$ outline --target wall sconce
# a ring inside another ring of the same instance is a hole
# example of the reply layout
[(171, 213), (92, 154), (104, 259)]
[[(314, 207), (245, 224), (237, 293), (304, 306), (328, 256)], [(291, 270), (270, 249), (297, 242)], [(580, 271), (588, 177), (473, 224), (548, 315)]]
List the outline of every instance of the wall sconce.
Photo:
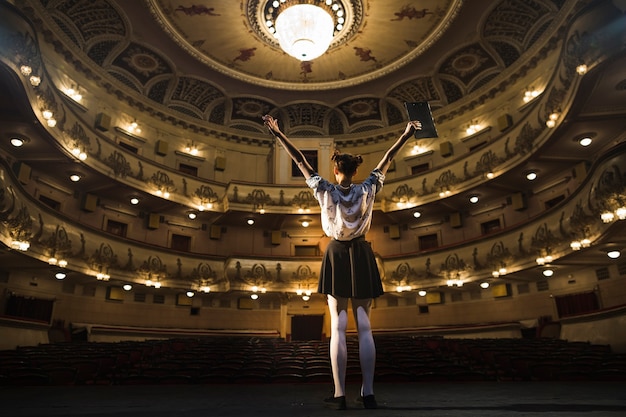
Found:
[(11, 248), (15, 250), (26, 251), (29, 249), (30, 245), (29, 241), (23, 240), (13, 240), (11, 243)]
[(196, 145), (192, 142), (190, 143), (192, 144), (187, 144), (187, 145), (184, 150), (185, 150), (185, 152), (194, 156), (198, 154), (198, 150)]
[(303, 290), (299, 288), (299, 289), (296, 290), (296, 294), (299, 296), (301, 296), (303, 301), (309, 301), (312, 293), (312, 291), (308, 289), (304, 290)]
[(186, 292), (186, 296), (189, 298), (195, 297), (193, 296), (195, 295), (194, 291), (189, 290), (189, 291)]
[(449, 196), (451, 193), (451, 192), (447, 187), (443, 189), (439, 192), (439, 197), (442, 198)]
[(109, 281), (110, 279), (110, 275), (106, 273), (104, 273), (100, 272), (96, 274), (96, 279), (102, 281)]
[(480, 131), (481, 127), (482, 126), (475, 121), (470, 122), (470, 123), (466, 129), (466, 133), (469, 135), (472, 135), (479, 131)]
[(260, 292), (264, 294), (267, 291), (265, 287), (262, 287), (260, 288), (256, 285), (252, 287), (252, 290), (251, 299), (255, 300), (259, 298), (258, 292)]
[(582, 238), (584, 239), (572, 241), (570, 244), (571, 249), (575, 251), (577, 251), (581, 249), (582, 248), (586, 248), (590, 246), (591, 244), (591, 240), (587, 238)]
[(615, 217), (615, 216), (613, 212), (607, 212), (609, 211), (601, 213), (601, 219), (603, 223), (609, 223), (613, 221)]
[(489, 288), (490, 285), (489, 282), (484, 281), (486, 282), (481, 282), (480, 285), (481, 288), (485, 289)]
[(428, 152), (428, 148), (422, 146), (416, 142), (413, 146), (410, 153), (412, 154), (410, 155), (417, 155)]
[(209, 293), (211, 291), (210, 286), (206, 285), (202, 285), (201, 287), (200, 285), (200, 291), (204, 293)]
[(542, 266), (543, 265), (548, 264), (552, 262), (553, 258), (551, 255), (547, 255), (544, 257), (539, 257), (535, 260), (537, 264)]
[(66, 95), (76, 102), (80, 102), (82, 99), (82, 94), (80, 93), (80, 89), (77, 85), (76, 87), (73, 86), (69, 88), (65, 88), (63, 91)]
[(87, 159), (87, 153), (80, 145), (76, 144), (72, 147), (71, 153), (75, 156), (80, 160), (83, 161)]
[(556, 125), (556, 119), (557, 121), (559, 117), (559, 113), (557, 112), (552, 112), (549, 116), (547, 121), (546, 122), (546, 126), (549, 128), (554, 128)]
[(174, 183), (169, 177), (166, 173), (159, 171), (154, 173), (150, 179), (150, 183), (156, 188), (155, 195), (165, 198), (170, 198), (170, 192), (175, 190)]
[(492, 271), (492, 276), (495, 278), (497, 278), (501, 276), (506, 275), (507, 271), (508, 270), (504, 267), (501, 267), (497, 270)]
[(588, 70), (588, 68), (586, 64), (581, 64), (576, 67), (576, 72), (580, 75), (585, 75)]
[(42, 117), (46, 120), (48, 127), (52, 127), (56, 126), (57, 121), (53, 117), (53, 113), (51, 110), (45, 109), (43, 110), (42, 111)]
[(612, 212), (608, 210), (602, 213), (601, 214), (601, 219), (603, 223), (611, 223), (616, 218), (619, 220), (625, 220), (626, 218), (626, 206), (620, 206)]
[(161, 284), (160, 280), (156, 279), (158, 280), (154, 281), (149, 278), (145, 280), (145, 286), (149, 287), (160, 288), (162, 284)]
[(549, 268), (548, 269), (544, 269), (542, 272), (543, 276), (548, 277), (549, 277), (553, 276), (554, 272), (554, 270)]
[(194, 192), (194, 196), (198, 198), (200, 202), (198, 209), (199, 211), (203, 211), (207, 208), (209, 210), (213, 208), (215, 203), (218, 202), (218, 196), (211, 187), (206, 185), (202, 185)]
[(527, 103), (531, 101), (540, 95), (540, 91), (531, 86), (524, 92), (524, 96), (523, 99), (524, 103)]
[(48, 260), (48, 264), (53, 266), (56, 265), (62, 268), (63, 268), (67, 267), (68, 263), (67, 260), (63, 259), (60, 259), (56, 258), (53, 254)]
[(130, 284), (125, 284), (124, 286), (123, 284), (123, 289), (126, 291), (130, 291), (132, 289), (132, 285)]
[(136, 120), (134, 120), (127, 126), (126, 131), (129, 131), (127, 132), (137, 134), (141, 133), (141, 129), (138, 124)]

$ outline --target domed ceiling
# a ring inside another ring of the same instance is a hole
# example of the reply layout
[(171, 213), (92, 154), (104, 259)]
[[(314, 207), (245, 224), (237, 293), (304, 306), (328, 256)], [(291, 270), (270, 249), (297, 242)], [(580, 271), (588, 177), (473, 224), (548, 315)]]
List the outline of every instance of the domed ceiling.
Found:
[(302, 62), (287, 55), (269, 31), (266, 22), (267, 9), (272, 10), (271, 1), (251, 0), (241, 4), (241, 9), (215, 1), (211, 6), (201, 5), (188, 6), (186, 1), (151, 1), (150, 6), (154, 16), (168, 34), (180, 45), (200, 61), (216, 70), (250, 83), (282, 89), (313, 90), (340, 88), (378, 78), (404, 65), (423, 53), (441, 36), (461, 8), (461, 0), (420, 2), (420, 9), (402, 2), (391, 1), (381, 2), (365, 2), (353, 0), (342, 6), (346, 9), (346, 20), (342, 30), (337, 33), (329, 50), (319, 58)]
[(253, 0), (239, 2), (207, 1), (200, 3), (169, 0), (125, 1), (78, 1), (53, 0), (41, 3), (49, 17), (77, 48), (109, 75), (159, 106), (189, 118), (205, 121), (231, 129), (253, 132), (265, 132), (259, 116), (280, 108), (287, 133), (313, 136), (350, 134), (381, 129), (406, 121), (402, 103), (406, 101), (429, 100), (434, 110), (458, 101), (495, 78), (518, 60), (549, 27), (558, 13), (561, 1), (539, 0), (531, 2), (516, 0), (464, 2), (460, 0), (407, 2), (403, 1), (343, 1), (347, 16), (345, 28), (337, 33), (327, 53), (312, 61), (301, 62), (283, 52), (262, 21), (269, 2)]

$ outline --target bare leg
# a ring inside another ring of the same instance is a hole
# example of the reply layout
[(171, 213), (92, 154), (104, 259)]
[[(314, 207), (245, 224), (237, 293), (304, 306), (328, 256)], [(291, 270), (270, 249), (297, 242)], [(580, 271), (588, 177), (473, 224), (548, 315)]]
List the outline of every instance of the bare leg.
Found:
[(348, 298), (336, 297), (328, 295), (328, 304), (331, 322), (330, 357), (334, 386), (334, 397), (340, 397), (345, 396), (345, 383), (347, 360), (347, 350), (346, 339)]
[(376, 355), (376, 350), (374, 341), (369, 317), (372, 299), (352, 299), (352, 307), (358, 332), (359, 344), (359, 356), (363, 380), (361, 390), (361, 394), (363, 397), (374, 394), (373, 385), (375, 369)]

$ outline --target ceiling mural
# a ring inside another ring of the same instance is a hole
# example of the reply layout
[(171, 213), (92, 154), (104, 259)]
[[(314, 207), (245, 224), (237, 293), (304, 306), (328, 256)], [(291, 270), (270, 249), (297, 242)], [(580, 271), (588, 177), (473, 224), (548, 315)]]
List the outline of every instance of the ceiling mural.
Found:
[[(247, 82), (285, 89), (324, 89), (342, 87), (348, 84), (356, 84), (392, 71), (414, 59), (427, 50), (452, 22), (461, 6), (462, 1), (456, 0), (437, 1), (433, 0), (420, 1), (418, 5), (394, 1), (377, 2), (354, 0), (344, 2), (346, 7), (347, 23), (326, 54), (312, 61), (301, 62), (288, 56), (278, 47), (278, 43), (267, 30), (263, 0), (240, 1), (240, 7), (221, 1), (206, 1), (190, 6), (188, 1), (152, 0), (149, 4), (154, 16), (164, 29), (178, 44), (203, 63), (215, 69)], [(381, 36), (383, 28), (387, 35)]]

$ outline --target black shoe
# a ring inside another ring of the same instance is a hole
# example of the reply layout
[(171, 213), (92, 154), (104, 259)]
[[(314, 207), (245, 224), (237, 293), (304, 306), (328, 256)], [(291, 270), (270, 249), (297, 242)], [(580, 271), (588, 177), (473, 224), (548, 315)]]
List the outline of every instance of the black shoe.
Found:
[(357, 402), (361, 403), (365, 409), (376, 409), (378, 408), (376, 400), (374, 395), (369, 395), (362, 397), (358, 397)]
[(326, 407), (337, 410), (344, 410), (347, 408), (346, 405), (346, 400), (345, 396), (341, 396), (339, 397), (329, 397), (324, 399), (324, 403)]

